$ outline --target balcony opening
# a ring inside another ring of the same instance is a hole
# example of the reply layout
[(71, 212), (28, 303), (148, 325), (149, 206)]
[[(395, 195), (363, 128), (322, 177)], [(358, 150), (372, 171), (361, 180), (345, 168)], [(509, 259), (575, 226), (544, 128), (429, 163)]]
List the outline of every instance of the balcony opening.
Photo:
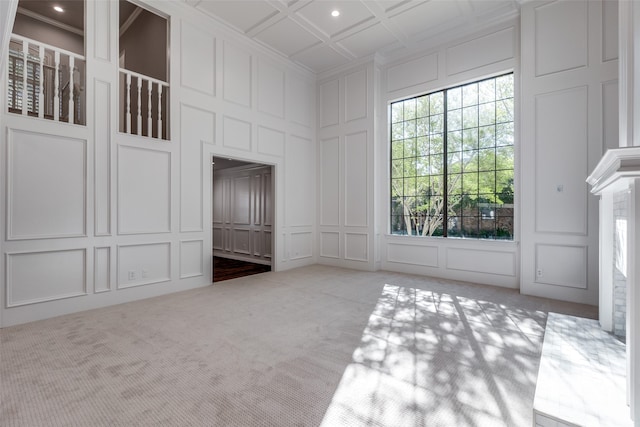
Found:
[[(86, 125), (86, 93), (85, 89), (86, 73), (84, 25), (84, 1), (59, 1), (54, 4), (50, 1), (20, 0), (10, 42), (7, 79), (7, 109), (12, 113), (81, 125)], [(55, 10), (54, 6), (58, 7), (61, 11)]]
[(169, 120), (168, 45), (169, 24), (166, 18), (125, 0), (120, 0), (119, 5), (119, 23), (120, 27), (119, 46), (119, 93), (120, 101), (119, 128), (120, 132), (164, 140), (169, 140)]

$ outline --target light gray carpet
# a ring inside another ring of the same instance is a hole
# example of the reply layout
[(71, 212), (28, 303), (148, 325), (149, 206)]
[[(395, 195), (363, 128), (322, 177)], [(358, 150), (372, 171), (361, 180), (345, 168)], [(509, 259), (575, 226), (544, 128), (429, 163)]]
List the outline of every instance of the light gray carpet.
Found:
[(0, 333), (0, 426), (136, 426), (147, 425), (196, 426), (531, 426), (532, 404), (547, 311), (594, 317), (596, 308), (521, 296), (515, 291), (386, 272), (371, 273), (319, 266), (313, 266), (284, 272), (274, 272), (223, 282), (214, 286), (3, 329)]

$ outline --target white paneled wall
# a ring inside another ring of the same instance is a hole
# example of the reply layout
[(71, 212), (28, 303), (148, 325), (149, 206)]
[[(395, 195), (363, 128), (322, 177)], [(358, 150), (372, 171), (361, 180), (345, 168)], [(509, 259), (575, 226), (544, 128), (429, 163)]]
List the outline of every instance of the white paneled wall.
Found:
[(239, 167), (215, 171), (213, 178), (213, 205), (212, 209), (213, 251), (214, 255), (224, 257), (271, 265), (273, 254), (272, 245), (273, 225), (273, 177), (272, 168), (268, 166), (251, 165), (247, 167)]
[[(378, 107), (380, 120), (377, 126), (376, 155), (376, 194), (380, 195), (375, 206), (376, 218), (376, 229), (381, 236), (379, 240), (381, 260), (381, 267), (385, 269), (515, 288), (519, 285), (519, 227), (517, 200), (515, 214), (516, 241), (484, 241), (471, 239), (439, 238), (389, 235), (389, 134), (387, 120), (388, 104), (393, 101), (438, 90), (514, 70), (518, 85), (519, 57), (519, 26), (517, 22), (508, 22), (471, 37), (446, 43), (433, 51), (419, 53), (409, 58), (391, 63), (383, 68)], [(516, 186), (519, 171), (516, 165)], [(370, 239), (376, 239), (377, 235), (369, 235)]]
[[(238, 37), (183, 2), (154, 1), (152, 9), (167, 16), (170, 23), (170, 123), (172, 139), (164, 143), (119, 133), (118, 76), (118, 2), (86, 0), (87, 126), (72, 126), (1, 112), (0, 157), (4, 174), (0, 174), (1, 250), (0, 327), (211, 284), (212, 155), (273, 165), (272, 209), (259, 220), (271, 228), (258, 238), (254, 229), (234, 238), (236, 247), (246, 244), (248, 255), (270, 258), (275, 271), (315, 263), (316, 159), (315, 76)], [(0, 15), (3, 30), (12, 25), (14, 2), (1, 2)], [(247, 205), (259, 211), (238, 213), (254, 219), (261, 208), (252, 200)], [(255, 177), (248, 178), (250, 188), (256, 185)], [(0, 85), (4, 87), (5, 72), (1, 72)]]
[(598, 206), (596, 197), (589, 194), (585, 180), (606, 149), (618, 146), (617, 19), (617, 2), (607, 1), (555, 2), (529, 2), (522, 6), (522, 59), (521, 146), (522, 235), (521, 292), (529, 294), (592, 304), (598, 304)]
[(368, 63), (318, 82), (318, 121), (319, 125), (317, 154), (318, 164), (318, 211), (317, 216), (319, 223), (318, 254), (320, 263), (363, 269), (376, 269), (376, 255), (374, 221), (375, 200), (374, 195), (374, 148), (375, 110), (374, 105), (375, 77), (378, 72), (374, 63)]

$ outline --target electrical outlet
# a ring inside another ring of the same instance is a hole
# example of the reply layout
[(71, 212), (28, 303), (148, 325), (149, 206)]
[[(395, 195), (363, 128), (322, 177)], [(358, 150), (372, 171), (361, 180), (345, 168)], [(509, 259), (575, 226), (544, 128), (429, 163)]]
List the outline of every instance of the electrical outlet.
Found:
[(536, 273), (537, 277), (541, 278), (543, 275), (543, 270), (541, 269), (537, 269), (537, 272)]
[(142, 269), (142, 278), (147, 278), (149, 274), (149, 271), (146, 269)]
[(128, 280), (135, 280), (136, 278), (136, 272), (132, 270), (133, 271), (128, 271)]

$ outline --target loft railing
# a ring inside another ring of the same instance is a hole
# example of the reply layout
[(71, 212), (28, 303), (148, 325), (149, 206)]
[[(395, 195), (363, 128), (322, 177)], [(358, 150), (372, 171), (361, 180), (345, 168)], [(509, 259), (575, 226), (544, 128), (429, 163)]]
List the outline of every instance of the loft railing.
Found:
[(8, 112), (63, 122), (82, 125), (86, 124), (85, 114), (86, 106), (84, 86), (85, 78), (85, 57), (72, 52), (18, 35), (13, 34), (11, 38), (9, 51), (7, 84), (7, 104)]
[(120, 68), (121, 106), (121, 119), (120, 130), (125, 133), (165, 140), (169, 140), (168, 123), (168, 104), (169, 86), (166, 82), (135, 72)]

